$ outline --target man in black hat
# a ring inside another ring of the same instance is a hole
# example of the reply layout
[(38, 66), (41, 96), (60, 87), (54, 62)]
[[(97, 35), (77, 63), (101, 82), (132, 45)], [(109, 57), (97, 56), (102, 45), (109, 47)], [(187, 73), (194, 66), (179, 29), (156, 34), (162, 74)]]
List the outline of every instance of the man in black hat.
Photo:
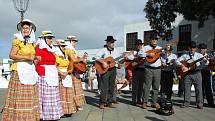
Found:
[(111, 108), (116, 108), (115, 104), (113, 103), (117, 100), (114, 99), (114, 95), (116, 90), (115, 89), (116, 69), (116, 67), (119, 67), (117, 63), (114, 68), (109, 68), (109, 63), (103, 60), (106, 58), (110, 56), (114, 58), (116, 58), (120, 56), (120, 54), (114, 49), (115, 43), (116, 40), (112, 37), (114, 36), (107, 36), (106, 42), (106, 46), (100, 51), (99, 51), (98, 55), (98, 59), (95, 61), (97, 61), (101, 64), (104, 69), (108, 68), (108, 71), (103, 74), (100, 74), (100, 87), (101, 91), (100, 96), (100, 102), (99, 107), (100, 109), (104, 109), (104, 106), (107, 105)]
[[(203, 109), (203, 104), (202, 87), (202, 78), (200, 68), (200, 61), (196, 62), (194, 61), (201, 59), (199, 58), (203, 58), (203, 55), (197, 52), (196, 51), (196, 42), (192, 41), (189, 42), (188, 48), (189, 52), (188, 53), (183, 55), (177, 59), (178, 66), (179, 65), (180, 65), (183, 72), (187, 72), (184, 76), (184, 102), (182, 106), (181, 104), (181, 108), (188, 108), (190, 104), (191, 92), (191, 88), (192, 84), (194, 84), (196, 95), (196, 104), (198, 109)], [(181, 63), (183, 61), (187, 61), (188, 63), (192, 61), (193, 62), (195, 62), (195, 69), (190, 70), (190, 68), (185, 65)]]
[[(157, 111), (160, 107), (160, 105), (158, 103), (158, 96), (160, 83), (161, 77), (161, 61), (159, 57), (152, 62), (145, 61), (145, 68), (144, 79), (143, 86), (144, 84), (143, 95), (143, 103), (142, 107), (143, 109), (147, 109), (147, 105), (150, 92), (150, 88), (152, 87), (152, 100), (151, 107), (156, 109)], [(150, 40), (150, 45), (148, 45), (144, 46), (144, 52), (146, 55), (146, 61), (148, 57), (149, 58), (153, 58), (155, 55), (155, 53), (148, 53), (148, 51), (152, 51), (156, 49), (161, 51), (162, 47), (158, 46), (158, 37), (156, 33), (155, 33), (151, 35)]]
[[(201, 61), (201, 66), (202, 82), (202, 86), (203, 98), (206, 97), (208, 104), (209, 107), (214, 107), (213, 93), (211, 83), (212, 85), (212, 80), (211, 80), (212, 78), (211, 71), (208, 67), (209, 61), (206, 61), (206, 63), (202, 62)], [(207, 50), (207, 45), (203, 43), (202, 43), (198, 45), (199, 49), (199, 52), (204, 56), (208, 55), (207, 54), (206, 52)], [(209, 60), (209, 58), (206, 59)]]
[(132, 63), (130, 64), (136, 65), (133, 71), (132, 72), (132, 104), (137, 106), (142, 105), (142, 100), (143, 86), (143, 82), (144, 78), (143, 80), (144, 69), (145, 67), (143, 61), (144, 63), (144, 53), (142, 49), (143, 49), (143, 44), (144, 44), (141, 39), (137, 39), (135, 43), (136, 49), (133, 54), (127, 57), (127, 60), (134, 60), (130, 62)]

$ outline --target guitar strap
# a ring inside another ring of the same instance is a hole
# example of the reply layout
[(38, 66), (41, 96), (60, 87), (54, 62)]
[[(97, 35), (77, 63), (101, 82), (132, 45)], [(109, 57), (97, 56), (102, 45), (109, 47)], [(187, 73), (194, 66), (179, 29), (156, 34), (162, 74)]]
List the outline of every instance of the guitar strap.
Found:
[(140, 50), (137, 50), (135, 56), (137, 56)]
[(193, 59), (192, 54), (189, 52), (190, 59)]

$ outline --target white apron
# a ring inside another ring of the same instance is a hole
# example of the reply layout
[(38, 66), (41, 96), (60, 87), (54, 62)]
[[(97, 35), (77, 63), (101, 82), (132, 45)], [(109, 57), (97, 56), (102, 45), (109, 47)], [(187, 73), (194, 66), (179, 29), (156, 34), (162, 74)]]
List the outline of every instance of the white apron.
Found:
[[(72, 78), (70, 75), (67, 75), (66, 77), (62, 79), (62, 83), (64, 87), (73, 87)], [(66, 69), (60, 69), (60, 71), (64, 72), (68, 72), (67, 71)]]
[(33, 62), (17, 62), (17, 70), (20, 82), (23, 84), (29, 85), (33, 85), (36, 84), (37, 80), (38, 80), (38, 75), (35, 69), (35, 64), (34, 66)]
[(58, 72), (56, 66), (57, 65), (40, 65), (43, 66), (45, 69), (45, 81), (47, 82), (48, 86), (58, 86), (59, 82), (58, 77)]

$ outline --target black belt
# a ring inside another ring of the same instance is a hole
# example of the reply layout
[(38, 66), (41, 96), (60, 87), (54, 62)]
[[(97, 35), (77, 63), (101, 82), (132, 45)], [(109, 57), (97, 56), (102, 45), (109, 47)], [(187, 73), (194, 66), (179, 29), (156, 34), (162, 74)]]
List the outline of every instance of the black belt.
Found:
[(162, 67), (158, 66), (160, 67), (153, 67), (145, 65), (146, 68), (153, 69), (160, 69)]
[(136, 67), (134, 71), (142, 71), (146, 68), (142, 68), (138, 67), (137, 69)]

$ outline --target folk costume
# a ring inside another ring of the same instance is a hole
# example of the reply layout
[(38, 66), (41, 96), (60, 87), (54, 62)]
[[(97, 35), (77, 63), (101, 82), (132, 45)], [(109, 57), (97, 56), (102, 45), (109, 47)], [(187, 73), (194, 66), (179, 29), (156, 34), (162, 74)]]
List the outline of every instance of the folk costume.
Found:
[[(58, 43), (56, 43), (56, 50), (58, 50), (54, 53), (56, 53), (56, 63), (59, 74), (59, 83), (60, 97), (62, 105), (63, 111), (64, 114), (69, 115), (75, 113), (77, 109), (76, 108), (75, 99), (74, 101), (75, 94), (73, 86), (73, 83), (72, 76), (68, 74), (71, 72), (68, 72), (69, 61), (68, 56), (68, 49), (62, 50), (60, 46), (66, 46), (65, 41), (63, 40), (56, 40), (60, 42)], [(60, 74), (61, 73), (67, 73), (64, 75)]]
[[(19, 59), (12, 61), (14, 62), (11, 67), (11, 76), (9, 84), (4, 108), (3, 109), (2, 117), (2, 121), (39, 121), (39, 109), (38, 92), (36, 83), (38, 75), (37, 75), (33, 61), (28, 61), (23, 59), (17, 60)], [(35, 52), (34, 47), (34, 43), (35, 37), (34, 32), (36, 29), (34, 25), (31, 20), (25, 19), (24, 20), (20, 22), (17, 26), (19, 26), (18, 31), (19, 29), (20, 33), (13, 35), (16, 37), (15, 38), (12, 42), (12, 47), (14, 48), (18, 48), (18, 51), (16, 55), (21, 56), (30, 56), (34, 57)], [(26, 22), (28, 26), (29, 25), (31, 31), (29, 36), (28, 37), (24, 36), (21, 30), (24, 25), (26, 25)]]
[(48, 37), (54, 38), (52, 37), (54, 37), (51, 32), (52, 31), (43, 31), (41, 37), (38, 41), (38, 44), (36, 50), (36, 56), (37, 56), (41, 57), (41, 61), (39, 61), (36, 65), (36, 69), (39, 76), (38, 83), (39, 96), (40, 108), (40, 118), (43, 120), (58, 120), (63, 114), (62, 106), (60, 101), (59, 86), (58, 73), (55, 63), (56, 65), (56, 59), (53, 48), (55, 48), (51, 45), (48, 45), (47, 42)]
[[(81, 109), (80, 107), (84, 105), (86, 102), (84, 93), (81, 80), (79, 78), (79, 74), (77, 72), (73, 71), (71, 75), (72, 76), (73, 84), (74, 91), (75, 95), (74, 99), (77, 107), (79, 108), (80, 111)], [(74, 47), (72, 46), (71, 45), (71, 41), (76, 41), (76, 42), (78, 41), (76, 37), (74, 36), (68, 36), (66, 40), (66, 41), (70, 41), (70, 45), (66, 46), (66, 55), (71, 56), (71, 55), (76, 58), (78, 57), (77, 54), (77, 53)], [(75, 60), (71, 60), (69, 61), (73, 61)]]

